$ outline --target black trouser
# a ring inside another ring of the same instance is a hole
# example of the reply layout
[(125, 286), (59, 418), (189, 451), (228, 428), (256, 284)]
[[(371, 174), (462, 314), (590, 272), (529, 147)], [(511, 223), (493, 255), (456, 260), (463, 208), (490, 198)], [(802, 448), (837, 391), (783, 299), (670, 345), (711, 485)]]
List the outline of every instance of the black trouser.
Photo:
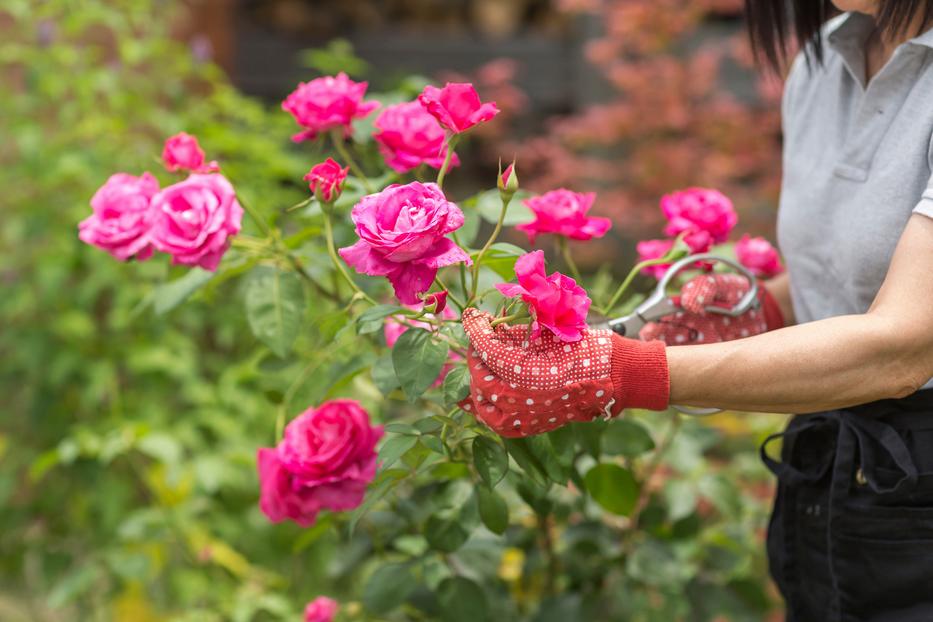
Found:
[[(762, 447), (762, 457), (780, 481), (768, 533), (768, 552), (771, 572), (787, 603), (787, 622), (933, 622), (933, 390), (925, 390), (899, 400), (885, 400), (843, 410), (794, 417), (783, 434), (771, 436)], [(783, 437), (782, 463), (766, 456), (765, 446), (777, 437)]]

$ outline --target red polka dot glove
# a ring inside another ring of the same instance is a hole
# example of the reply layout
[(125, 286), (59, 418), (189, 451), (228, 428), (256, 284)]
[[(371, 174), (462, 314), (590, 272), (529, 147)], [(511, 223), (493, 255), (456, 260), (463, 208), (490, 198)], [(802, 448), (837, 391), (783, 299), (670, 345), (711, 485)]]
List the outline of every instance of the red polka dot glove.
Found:
[(711, 343), (733, 340), (784, 327), (784, 322), (778, 304), (765, 287), (758, 285), (758, 309), (751, 309), (739, 317), (732, 317), (706, 312), (704, 308), (709, 305), (728, 307), (735, 305), (749, 289), (748, 280), (737, 274), (707, 274), (692, 278), (682, 289), (679, 298), (675, 300), (684, 310), (643, 326), (638, 336), (645, 340), (660, 340), (669, 345), (683, 345)]
[(529, 327), (525, 325), (508, 326), (504, 324), (491, 327), (492, 315), (474, 308), (463, 311), (462, 322), (471, 345), (468, 351), (468, 363), (471, 376), (470, 395), (460, 405), (498, 434), (508, 437), (521, 437), (550, 431), (572, 421), (590, 421), (597, 417), (614, 417), (624, 408), (632, 407), (662, 410), (667, 407), (669, 396), (669, 376), (664, 344), (660, 341), (646, 342), (623, 338), (608, 330), (584, 330), (581, 341), (570, 343), (561, 341), (546, 330), (529, 342)]

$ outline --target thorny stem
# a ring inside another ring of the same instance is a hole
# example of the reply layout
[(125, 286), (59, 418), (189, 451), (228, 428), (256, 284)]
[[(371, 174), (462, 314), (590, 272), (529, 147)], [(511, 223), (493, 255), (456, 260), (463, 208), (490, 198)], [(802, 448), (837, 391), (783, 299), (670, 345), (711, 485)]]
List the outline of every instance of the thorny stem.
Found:
[(335, 267), (354, 292), (372, 305), (378, 304), (370, 296), (363, 292), (348, 273), (338, 257), (335, 246), (333, 234), (333, 229), (331, 221), (331, 217), (328, 210), (324, 208), (323, 213), (325, 229), (325, 236), (327, 245), (328, 253)]
[(483, 257), (493, 244), (502, 230), (504, 221), (511, 198), (512, 197), (501, 197), (502, 205), (496, 225), (493, 231), (480, 251), (474, 261), (471, 276), (471, 288), (468, 300), (468, 304), (472, 303), (476, 296), (479, 278), (478, 280), (479, 271)]
[(447, 141), (447, 151), (443, 162), (438, 174), (436, 182), (439, 188), (443, 188), (443, 184), (451, 163), (454, 152), (454, 149), (459, 139), (458, 134), (452, 134)]
[(582, 278), (580, 272), (573, 259), (566, 240), (563, 236), (558, 236), (558, 246), (563, 260), (570, 270), (572, 275), (578, 284), (582, 286)]
[(353, 172), (355, 176), (359, 178), (367, 193), (371, 194), (375, 191), (362, 169), (357, 163), (350, 153), (346, 148), (345, 140), (340, 128), (332, 130), (330, 135), (335, 148), (339, 155), (347, 164)]

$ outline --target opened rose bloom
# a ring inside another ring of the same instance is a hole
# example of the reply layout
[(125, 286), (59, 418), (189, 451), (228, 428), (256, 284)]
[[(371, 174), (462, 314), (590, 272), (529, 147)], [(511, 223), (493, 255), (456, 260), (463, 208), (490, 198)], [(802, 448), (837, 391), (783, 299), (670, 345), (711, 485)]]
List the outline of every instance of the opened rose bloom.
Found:
[(730, 199), (718, 191), (713, 189), (694, 187), (663, 196), (660, 203), (661, 209), (668, 222), (664, 230), (665, 235), (675, 236), (684, 231), (698, 230), (707, 232), (712, 238), (713, 243), (724, 243), (739, 220)]
[(534, 244), (537, 235), (547, 233), (560, 235), (577, 240), (586, 240), (602, 237), (611, 228), (611, 221), (607, 218), (586, 216), (595, 199), (595, 193), (579, 193), (564, 189), (558, 189), (528, 199), (523, 202), (534, 214), (535, 220), (530, 223), (517, 225), (516, 229), (523, 231), (528, 235), (529, 243)]
[(439, 268), (459, 262), (472, 263), (468, 254), (445, 236), (463, 225), (464, 215), (454, 203), (448, 201), (439, 187), (433, 183), (413, 182), (405, 185), (393, 184), (381, 192), (365, 196), (353, 209), (351, 215), (359, 240), (354, 245), (340, 249), (339, 254), (349, 265), (362, 274), (387, 277), (392, 284), (397, 298), (404, 304), (418, 304), (420, 295), (430, 289)]
[(79, 240), (105, 250), (118, 260), (125, 261), (133, 257), (141, 261), (151, 257), (152, 251), (149, 234), (154, 215), (151, 205), (153, 197), (160, 191), (158, 181), (148, 171), (139, 177), (124, 173), (113, 174), (91, 199), (92, 214), (79, 223)]
[(496, 288), (506, 297), (520, 296), (528, 306), (533, 318), (532, 327), (532, 337), (536, 336), (542, 327), (548, 329), (562, 341), (573, 342), (580, 340), (587, 326), (586, 318), (591, 301), (584, 289), (576, 284), (575, 280), (557, 272), (547, 275), (545, 269), (544, 252), (540, 250), (520, 256), (515, 265), (515, 273), (519, 284), (496, 284)]
[[(387, 165), (398, 173), (405, 173), (423, 164), (440, 170), (447, 152), (444, 130), (435, 118), (418, 102), (407, 102), (386, 107), (380, 114), (375, 122), (376, 131), (373, 136), (377, 143)], [(457, 154), (452, 154), (450, 166), (458, 166), (460, 162)]]
[(304, 176), (304, 180), (309, 182), (309, 187), (318, 199), (324, 202), (330, 202), (336, 199), (341, 192), (349, 171), (349, 167), (341, 168), (339, 164), (331, 158), (327, 158), (324, 162), (317, 164)]
[(446, 129), (454, 133), (459, 133), (467, 130), (479, 123), (489, 121), (500, 112), (494, 102), (483, 103), (472, 84), (466, 83), (448, 83), (442, 89), (429, 85), (425, 87), (418, 99), (422, 106)]
[(224, 175), (216, 174), (193, 174), (183, 181), (167, 187), (155, 196), (152, 203), (155, 214), (151, 234), (152, 244), (160, 251), (172, 255), (172, 264), (196, 265), (211, 271), (215, 271), (229, 244), (229, 238), (240, 231), (243, 210), (237, 201), (233, 187)]
[(219, 166), (215, 160), (205, 164), (205, 154), (195, 137), (184, 132), (182, 132), (168, 138), (165, 142), (162, 154), (162, 160), (167, 171), (174, 172), (184, 170), (200, 173), (218, 172)]
[(351, 131), (351, 124), (354, 119), (363, 118), (380, 106), (379, 101), (362, 102), (368, 86), (368, 82), (355, 82), (342, 72), (335, 76), (321, 77), (299, 85), (282, 103), (283, 109), (293, 115), (297, 123), (306, 129), (291, 138), (296, 142), (313, 139), (319, 134), (339, 127), (347, 137)]
[(735, 245), (736, 258), (755, 275), (764, 278), (772, 277), (782, 272), (783, 268), (778, 252), (769, 241), (762, 237), (750, 237), (747, 233)]
[(339, 608), (337, 601), (325, 596), (320, 596), (308, 603), (304, 611), (303, 622), (332, 622)]
[(366, 487), (375, 475), (377, 464), (376, 444), (383, 434), (382, 426), (372, 426), (367, 412), (355, 400), (339, 399), (323, 403), (317, 408), (310, 408), (286, 425), (283, 440), (274, 448), (260, 448), (256, 457), (261, 487), (260, 508), (272, 522), (291, 520), (304, 527), (314, 524), (320, 510), (343, 511), (354, 509), (362, 502)]

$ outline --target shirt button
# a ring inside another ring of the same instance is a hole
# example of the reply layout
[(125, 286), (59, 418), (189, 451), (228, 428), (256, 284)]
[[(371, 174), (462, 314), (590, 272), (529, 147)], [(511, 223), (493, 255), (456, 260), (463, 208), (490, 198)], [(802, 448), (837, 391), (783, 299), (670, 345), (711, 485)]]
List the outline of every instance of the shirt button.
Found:
[(861, 468), (858, 468), (855, 474), (855, 482), (860, 486), (864, 486), (868, 483)]

